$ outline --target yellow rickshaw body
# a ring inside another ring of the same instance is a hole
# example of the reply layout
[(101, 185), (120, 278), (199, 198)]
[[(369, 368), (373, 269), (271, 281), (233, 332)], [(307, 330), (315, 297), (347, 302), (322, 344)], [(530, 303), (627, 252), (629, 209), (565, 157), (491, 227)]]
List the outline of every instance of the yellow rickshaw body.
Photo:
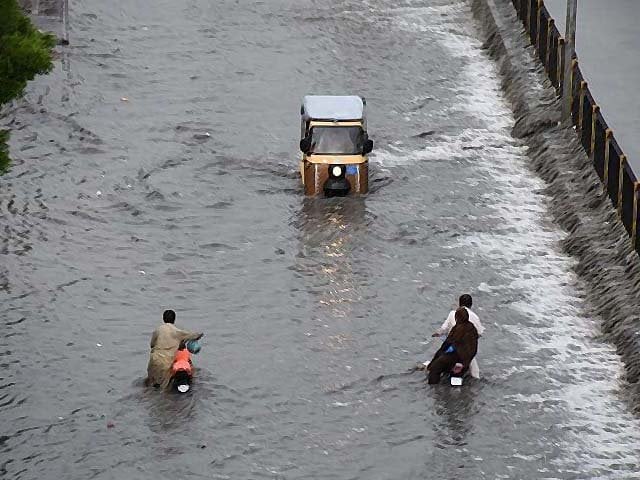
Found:
[[(316, 153), (310, 150), (302, 153), (302, 158), (300, 162), (300, 172), (305, 194), (311, 196), (321, 195), (327, 191), (327, 185), (346, 181), (345, 185), (348, 185), (348, 193), (361, 194), (368, 193), (368, 158), (363, 148), (357, 148), (359, 154), (352, 151), (342, 153)], [(364, 117), (364, 101), (359, 97), (306, 96), (302, 108), (301, 139), (308, 139), (312, 146), (314, 127), (322, 127), (325, 132), (329, 129), (339, 129), (344, 128), (353, 131), (353, 127), (359, 127), (363, 141), (368, 139), (366, 131), (366, 121)], [(339, 176), (334, 176), (335, 172), (342, 172)], [(334, 166), (341, 167), (333, 170)]]

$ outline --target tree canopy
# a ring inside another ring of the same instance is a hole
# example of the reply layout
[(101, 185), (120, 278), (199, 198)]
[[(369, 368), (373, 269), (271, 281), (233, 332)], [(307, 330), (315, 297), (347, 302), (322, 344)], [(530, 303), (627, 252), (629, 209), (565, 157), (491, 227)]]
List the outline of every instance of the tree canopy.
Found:
[[(28, 81), (33, 79), (35, 75), (46, 73), (53, 68), (51, 51), (56, 42), (54, 37), (49, 34), (42, 33), (35, 28), (28, 17), (24, 15), (16, 0), (0, 0), (0, 106), (21, 95)], [(9, 166), (8, 148), (6, 144), (8, 137), (8, 132), (0, 130), (0, 174)]]
[(6, 131), (0, 130), (0, 174), (4, 172), (8, 168), (10, 161), (8, 154), (8, 148), (6, 142), (8, 139), (8, 132)]
[(16, 0), (0, 0), (0, 104), (5, 103), (21, 95), (28, 81), (33, 79), (37, 74), (47, 73), (52, 67), (52, 61), (51, 50), (56, 42), (52, 35), (39, 32), (21, 10)]

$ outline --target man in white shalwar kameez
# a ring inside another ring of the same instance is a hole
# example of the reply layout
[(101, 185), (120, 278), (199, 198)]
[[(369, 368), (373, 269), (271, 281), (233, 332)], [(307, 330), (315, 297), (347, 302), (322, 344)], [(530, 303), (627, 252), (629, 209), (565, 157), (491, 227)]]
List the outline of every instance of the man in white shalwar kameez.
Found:
[[(479, 336), (482, 336), (485, 329), (481, 323), (479, 317), (471, 310), (472, 302), (472, 298), (470, 294), (465, 294), (459, 297), (459, 306), (465, 308), (469, 314), (469, 320), (475, 327)], [(452, 310), (449, 314), (447, 318), (438, 330), (432, 334), (433, 337), (440, 336), (447, 336), (456, 323), (455, 316), (455, 310)], [(469, 373), (474, 378), (480, 378), (479, 366), (475, 356), (469, 366)]]

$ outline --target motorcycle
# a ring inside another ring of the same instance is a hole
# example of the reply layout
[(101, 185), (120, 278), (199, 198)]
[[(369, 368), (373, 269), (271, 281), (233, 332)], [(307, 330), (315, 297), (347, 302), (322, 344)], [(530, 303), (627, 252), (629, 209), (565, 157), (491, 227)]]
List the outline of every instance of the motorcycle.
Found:
[[(464, 377), (466, 373), (462, 363), (456, 363), (449, 372), (449, 383), (453, 386), (462, 386)], [(418, 366), (418, 370), (423, 370), (426, 372), (431, 361), (426, 361)]]
[(463, 382), (463, 377), (464, 373), (463, 364), (461, 363), (456, 363), (449, 373), (450, 381), (451, 386), (462, 386)]
[(180, 393), (185, 393), (190, 390), (193, 377), (193, 364), (191, 358), (191, 353), (195, 354), (199, 352), (201, 347), (197, 340), (190, 340), (185, 342), (181, 342), (180, 346), (175, 355), (171, 370), (172, 370), (171, 384), (173, 389)]
[[(462, 363), (456, 363), (451, 369), (448, 373), (449, 375), (449, 383), (453, 386), (462, 386), (464, 377), (467, 373), (468, 369), (465, 369)], [(430, 361), (426, 361), (418, 365), (418, 369), (427, 372)], [(430, 340), (426, 342), (422, 342), (426, 345), (429, 345), (432, 341)], [(439, 335), (433, 338), (443, 338), (445, 335)]]

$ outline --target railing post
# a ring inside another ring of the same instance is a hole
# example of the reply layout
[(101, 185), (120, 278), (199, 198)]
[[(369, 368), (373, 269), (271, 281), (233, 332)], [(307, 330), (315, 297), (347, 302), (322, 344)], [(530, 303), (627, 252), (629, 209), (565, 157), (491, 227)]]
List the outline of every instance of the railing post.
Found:
[(545, 64), (545, 68), (548, 73), (551, 71), (551, 66), (549, 65), (550, 59), (550, 53), (552, 45), (553, 45), (551, 32), (554, 25), (554, 19), (550, 18), (547, 22), (547, 38), (546, 36), (547, 42), (546, 49)]
[(591, 156), (592, 162), (595, 161), (595, 143), (596, 133), (597, 115), (600, 109), (599, 105), (592, 105), (592, 111), (591, 120), (592, 118), (591, 127), (591, 139), (589, 155)]
[(632, 245), (635, 249), (636, 244), (637, 232), (637, 224), (638, 202), (638, 190), (640, 190), (640, 182), (635, 181), (634, 185), (633, 194), (633, 207), (632, 228), (632, 232), (631, 237)]
[(563, 95), (563, 91), (562, 91), (564, 79), (564, 63), (563, 65), (564, 57), (564, 42), (565, 44), (564, 38), (560, 37), (558, 41), (558, 45), (557, 60), (558, 83), (557, 87), (561, 98)]
[[(526, 23), (526, 31), (530, 34), (531, 16), (531, 4), (530, 0), (524, 0), (528, 2), (527, 14)], [(529, 35), (530, 39), (532, 37)]]
[(535, 46), (539, 53), (540, 49), (541, 27), (541, 11), (544, 4), (544, 0), (538, 0), (537, 4), (536, 21), (537, 28), (536, 29), (536, 33), (537, 37), (535, 41)]
[(577, 127), (580, 133), (582, 133), (583, 125), (582, 126), (583, 121), (583, 117), (584, 101), (585, 96), (587, 87), (587, 82), (583, 80), (580, 85), (580, 92), (579, 105), (578, 118)]
[[(568, 84), (569, 88), (568, 94), (570, 98), (567, 100), (563, 98), (563, 102), (568, 101), (570, 106), (569, 113), (569, 122), (573, 123), (571, 116), (571, 112), (573, 104), (574, 95), (573, 86), (573, 79), (575, 70), (578, 68), (578, 60), (574, 58), (571, 62), (570, 75)], [(565, 86), (567, 83), (565, 81)], [(566, 44), (565, 47), (566, 49)]]
[[(574, 56), (575, 52), (575, 39), (576, 27), (577, 5), (577, 0), (567, 0), (567, 9), (565, 37), (566, 42), (564, 52), (565, 61), (564, 66), (565, 70), (569, 70), (572, 66), (570, 63)], [(562, 107), (562, 122), (567, 123), (571, 120), (572, 106), (572, 97), (563, 97)], [(567, 71), (565, 72), (564, 85), (563, 91), (571, 88), (567, 83), (570, 79)]]
[(623, 153), (620, 157), (619, 171), (618, 186), (618, 194), (617, 209), (619, 216), (621, 216), (622, 210), (622, 190), (623, 186), (624, 166), (626, 162), (626, 157)]
[(613, 133), (612, 129), (607, 128), (605, 132), (605, 149), (604, 154), (605, 152), (604, 163), (604, 189), (607, 190), (608, 188), (608, 177), (610, 150), (610, 144)]
[[(533, 25), (533, 15), (534, 13), (532, 9), (529, 13), (529, 21), (527, 22), (529, 25), (529, 29), (528, 27), (529, 33), (529, 38), (531, 38), (531, 42), (533, 43), (534, 39), (532, 38), (531, 37), (531, 25)], [(531, 8), (531, 2), (529, 2), (529, 8)]]

